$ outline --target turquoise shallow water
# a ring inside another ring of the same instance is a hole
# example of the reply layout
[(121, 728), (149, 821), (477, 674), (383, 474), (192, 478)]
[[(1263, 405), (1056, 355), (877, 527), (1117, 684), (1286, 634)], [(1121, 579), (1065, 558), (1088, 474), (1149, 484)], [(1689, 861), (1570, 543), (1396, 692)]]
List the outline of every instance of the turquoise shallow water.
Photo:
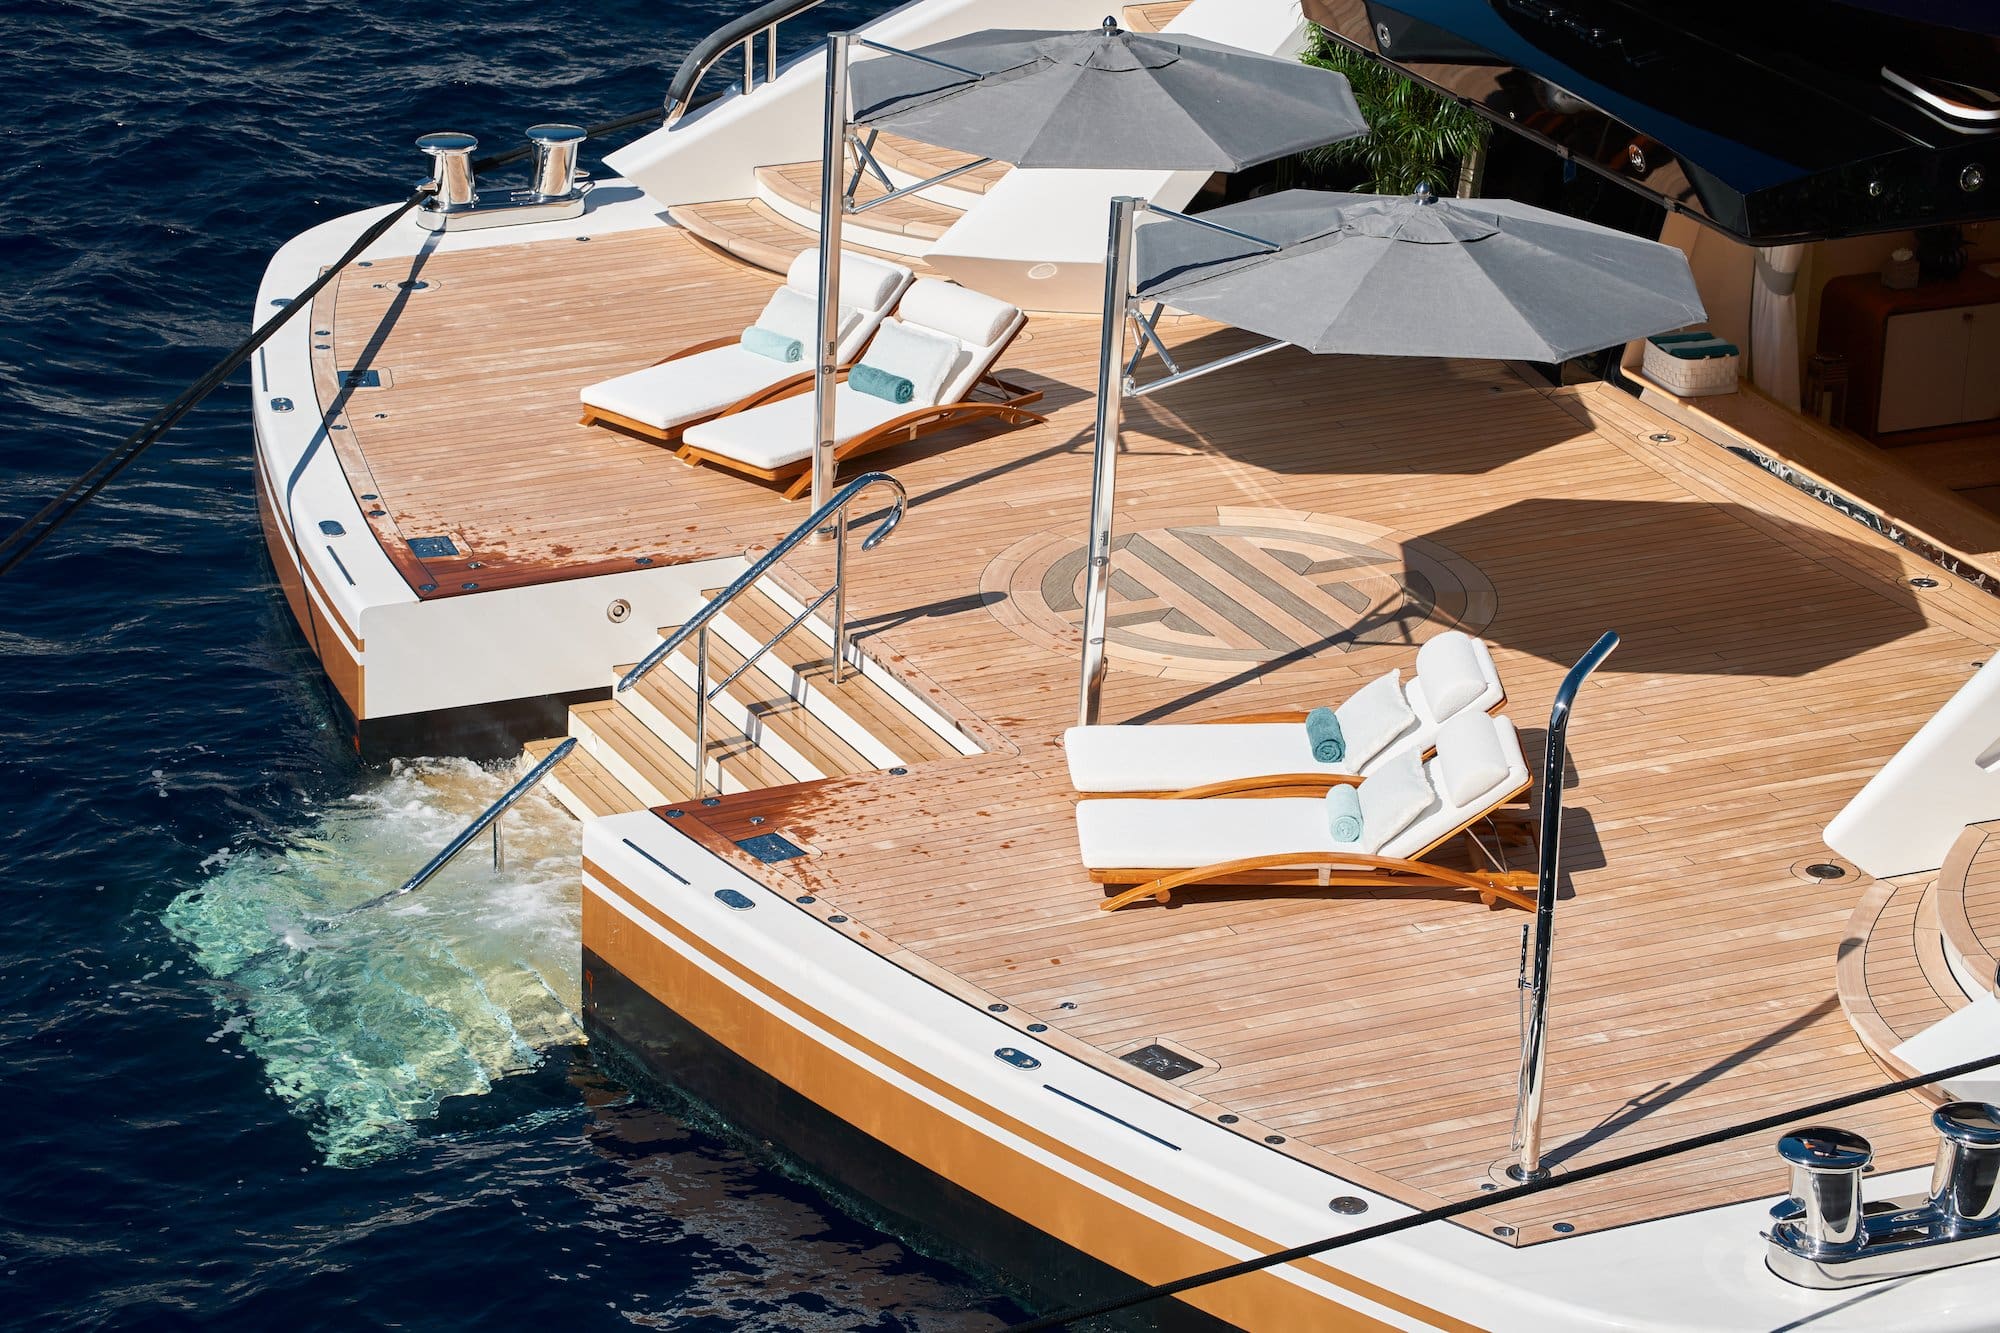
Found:
[[(363, 770), (348, 755), (263, 555), (251, 485), (246, 381), (237, 377), (0, 588), (0, 1262), (0, 1328), (640, 1327), (794, 1329), (993, 1328), (1012, 1308), (954, 1271), (837, 1210), (711, 1125), (638, 1100), (596, 1068), (576, 1029), (576, 828), (538, 799), (510, 817), (508, 869), (497, 874), (477, 850), (416, 898), (317, 933), (308, 926), (401, 880), (506, 779), (445, 758)], [(11, 149), (0, 162), (0, 517), (14, 523), (239, 339), (264, 259), (288, 237), (328, 216), (402, 195), (422, 167), (408, 141), (447, 125), (501, 146), (537, 119), (602, 120), (655, 102), (678, 55), (736, 4), (271, 3), (222, 7), (177, 0), (20, 0), (0, 16), (8, 62), (0, 96)], [(887, 6), (834, 1), (788, 32), (795, 41)]]

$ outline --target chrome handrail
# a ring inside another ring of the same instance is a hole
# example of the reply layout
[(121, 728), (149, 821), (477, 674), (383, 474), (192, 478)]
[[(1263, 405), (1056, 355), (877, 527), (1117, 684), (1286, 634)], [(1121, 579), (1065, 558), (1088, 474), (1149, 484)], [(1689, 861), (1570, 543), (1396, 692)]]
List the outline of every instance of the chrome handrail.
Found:
[(744, 57), (742, 92), (747, 96), (755, 87), (755, 48), (758, 35), (766, 37), (766, 84), (776, 79), (778, 73), (777, 30), (781, 23), (817, 6), (824, 0), (772, 0), (710, 33), (687, 54), (670, 83), (665, 102), (666, 109), (665, 128), (672, 129), (692, 106), (695, 91), (714, 66), (732, 50), (740, 46)]
[[(833, 601), (833, 684), (843, 682), (850, 640), (846, 617), (847, 508), (861, 493), (877, 485), (887, 485), (895, 492), (889, 515), (862, 542), (863, 551), (873, 550), (895, 530), (907, 511), (907, 490), (888, 473), (870, 472), (849, 483), (667, 637), (617, 682), (616, 691), (627, 690), (691, 637), (696, 640), (696, 659), (694, 739), (695, 800), (706, 792), (706, 726), (708, 702), (829, 601)], [(757, 583), (797, 545), (830, 525), (834, 543), (835, 568), (831, 586), (750, 654), (721, 683), (708, 686), (708, 629), (711, 621), (738, 596)]]
[(1547, 1023), (1554, 916), (1558, 890), (1563, 781), (1566, 770), (1566, 733), (1574, 699), (1583, 682), (1621, 642), (1616, 631), (1606, 631), (1568, 671), (1552, 703), (1547, 733), (1539, 825), (1538, 886), (1531, 960), (1526, 926), (1523, 932), (1521, 971), (1516, 981), (1525, 1001), (1532, 1006), (1523, 1024), (1517, 1088), (1517, 1105), (1512, 1147), (1519, 1156), (1507, 1172), (1512, 1179), (1536, 1182), (1550, 1173), (1542, 1161), (1541, 1128), (1547, 1049)]
[(453, 860), (482, 832), (491, 824), (494, 828), (494, 868), (499, 869), (504, 863), (500, 830), (495, 821), (539, 783), (550, 771), (573, 751), (578, 743), (577, 737), (567, 737), (454, 838), (421, 869), (400, 887), (386, 892), (340, 914), (349, 916), (416, 891)]

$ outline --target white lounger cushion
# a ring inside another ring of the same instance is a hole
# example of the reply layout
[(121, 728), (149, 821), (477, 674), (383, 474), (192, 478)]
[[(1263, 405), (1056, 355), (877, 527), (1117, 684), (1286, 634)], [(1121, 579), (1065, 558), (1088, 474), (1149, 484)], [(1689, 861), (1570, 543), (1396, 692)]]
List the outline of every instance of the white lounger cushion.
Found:
[[(1446, 693), (1438, 671), (1462, 665), (1465, 657), (1451, 649), (1425, 656), (1433, 644), (1456, 637), (1469, 646), (1479, 674), (1480, 692), (1458, 707), (1484, 713), (1506, 696), (1485, 642), (1457, 631), (1448, 631), (1425, 644), (1418, 652), (1418, 674), (1403, 689), (1417, 725), (1400, 733), (1379, 753), (1357, 763), (1355, 737), (1349, 734), (1349, 751), (1341, 764), (1315, 763), (1301, 723), (1211, 725), (1187, 724), (1107, 725), (1069, 728), (1063, 736), (1073, 788), (1086, 792), (1174, 791), (1229, 780), (1290, 773), (1354, 774), (1404, 748), (1429, 749), (1435, 742), (1439, 723), (1426, 697), (1432, 686)], [(1342, 714), (1343, 730), (1348, 730), (1349, 714)]]
[[(690, 445), (722, 455), (751, 466), (772, 470), (809, 458), (813, 450), (814, 417), (813, 395), (808, 392), (704, 423), (687, 431), (683, 438)], [(835, 387), (835, 445), (911, 411), (912, 405), (898, 404), (853, 390), (844, 382)]]
[(795, 374), (810, 363), (786, 364), (751, 352), (735, 343), (593, 384), (582, 392), (582, 401), (593, 408), (665, 430), (722, 411), (753, 394)]
[(1511, 720), (1468, 713), (1464, 722), (1489, 728), (1507, 766), (1502, 777), (1469, 802), (1439, 796), (1439, 760), (1422, 766), (1432, 796), (1409, 824), (1384, 841), (1366, 827), (1369, 778), (1360, 788), (1364, 806), (1364, 836), (1359, 844), (1334, 843), (1323, 798), (1212, 799), (1181, 801), (1110, 799), (1083, 801), (1075, 807), (1082, 864), (1093, 870), (1122, 869), (1179, 870), (1234, 860), (1323, 851), (1337, 864), (1340, 853), (1363, 853), (1407, 860), (1523, 787), (1530, 777)]
[[(719, 413), (753, 394), (812, 368), (817, 344), (816, 251), (807, 250), (793, 263), (786, 284), (777, 289), (753, 323), (801, 341), (806, 351), (800, 363), (783, 363), (749, 352), (734, 344), (659, 364), (584, 387), (579, 396), (584, 405), (664, 430)], [(849, 253), (844, 255), (839, 357), (845, 363), (856, 355), (909, 284), (913, 275), (908, 269)]]
[(1074, 726), (1065, 732), (1064, 741), (1072, 783), (1078, 790), (1100, 792), (1174, 791), (1230, 779), (1292, 773), (1351, 774), (1354, 770), (1343, 764), (1322, 764), (1313, 760), (1302, 723), (1252, 723), (1224, 725), (1175, 724)]
[[(839, 385), (835, 406), (836, 446), (914, 409), (961, 401), (1026, 318), (1016, 307), (930, 278), (913, 283), (898, 305), (901, 318), (884, 321), (864, 359), (871, 365), (911, 379), (915, 392), (910, 404), (895, 404)], [(686, 442), (700, 450), (769, 471), (810, 458), (813, 449), (812, 402), (809, 393), (703, 423), (685, 433)], [(991, 344), (972, 346), (911, 317), (912, 301), (919, 312), (928, 309), (960, 328), (985, 329), (994, 321), (975, 321), (972, 312), (991, 305), (1008, 312), (1002, 332)], [(927, 398), (924, 392), (934, 374), (932, 357), (942, 354), (947, 344), (956, 351), (939, 384)], [(934, 289), (946, 288), (968, 299), (946, 301)], [(924, 338), (903, 338), (904, 332)]]

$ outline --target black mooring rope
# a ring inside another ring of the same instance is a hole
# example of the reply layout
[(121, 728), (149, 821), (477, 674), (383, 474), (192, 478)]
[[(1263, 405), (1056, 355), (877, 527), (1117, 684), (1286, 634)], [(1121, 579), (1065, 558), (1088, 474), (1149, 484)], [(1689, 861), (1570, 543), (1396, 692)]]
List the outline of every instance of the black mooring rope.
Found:
[[(317, 294), (368, 247), (432, 192), (427, 183), (371, 226), (312, 283), (201, 376), (77, 478), (0, 543), (0, 577), (9, 573), (64, 523), (90, 502), (105, 486), (178, 423), (240, 367), (288, 321), (310, 305)], [(589, 128), (590, 138), (606, 135), (663, 118), (664, 107), (655, 107)], [(475, 174), (521, 161), (534, 150), (532, 143), (487, 156), (472, 163)]]
[(1711, 1146), (1735, 1138), (1809, 1120), (1873, 1100), (2000, 1066), (2000, 1053), (1929, 1073), (1755, 1119), (1523, 1184), (1502, 1189), (1354, 1231), (1143, 1288), (1136, 1293), (1010, 1326), (1004, 1333), (1041, 1333), (1232, 1278), (1561, 1188)]

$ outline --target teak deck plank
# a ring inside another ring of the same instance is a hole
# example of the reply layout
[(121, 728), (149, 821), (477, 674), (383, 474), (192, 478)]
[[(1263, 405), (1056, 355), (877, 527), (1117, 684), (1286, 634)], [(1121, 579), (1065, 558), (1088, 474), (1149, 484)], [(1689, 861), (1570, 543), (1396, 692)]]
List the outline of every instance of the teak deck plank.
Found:
[[(1933, 567), (1608, 386), (1544, 390), (1504, 364), (1283, 354), (1131, 405), (1119, 464), (1119, 532), (1213, 522), (1222, 509), (1336, 517), (1447, 548), (1493, 585), (1489, 641), (1534, 765), (1551, 696), (1568, 664), (1607, 627), (1625, 642), (1578, 698), (1572, 731), (1545, 1139), (1552, 1160), (1574, 1166), (1879, 1081), (1882, 1074), (1840, 1008), (1834, 969), (1850, 912), (1879, 886), (1863, 875), (1814, 886), (1791, 868), (1825, 856), (1824, 824), (2000, 642), (2000, 603), (1946, 576), (1936, 590), (1908, 584)], [(1082, 1058), (1208, 1116), (1228, 1110), (1244, 1133), (1412, 1204), (1467, 1196), (1509, 1152), (1520, 915), (1445, 892), (1190, 890), (1174, 905), (1107, 913), (1079, 865), (1060, 734), (1076, 714), (1075, 634), (1032, 639), (984, 577), (1040, 535), (1081, 543), (1088, 505), (1096, 322), (1038, 314), (1002, 365), (1047, 390), (1045, 426), (953, 432), (875, 457), (909, 488), (909, 517), (882, 549), (851, 553), (849, 611), (876, 661), (921, 669), (989, 737), (987, 754), (731, 796), (683, 824), (768, 883), (819, 896), (811, 911), (971, 1003), (1002, 1002)], [(341, 370), (371, 341), (393, 384), (352, 394), (342, 442), (403, 534), (458, 533), (488, 576), (529, 581), (740, 552), (778, 539), (805, 515), (767, 489), (575, 420), (577, 388), (748, 320), (775, 282), (662, 230), (439, 256), (422, 267), (442, 287), (403, 299), (385, 330), (396, 272), (351, 270), (330, 307)], [(1333, 700), (1414, 655), (1408, 644), (1353, 642), (1184, 680), (1114, 658), (1101, 709), (1106, 720), (1188, 720)], [(1515, 1244), (1554, 1240), (1557, 1220), (1588, 1231), (1777, 1192), (1785, 1179), (1765, 1137), (1468, 1218), (1516, 1228)], [(1927, 1159), (1925, 1108), (1911, 1097), (1845, 1112), (1888, 1170)], [(1873, 958), (1884, 1022), (1915, 1020), (1937, 972), (1914, 952)], [(1181, 1043), (1220, 1067), (1160, 1084), (1115, 1057), (1157, 1037)], [(766, 867), (733, 851), (754, 814), (813, 854)], [(1189, 319), (1162, 324), (1168, 341), (1195, 357), (1246, 345), (1244, 336)], [(2000, 939), (2000, 868), (1966, 902)], [(830, 555), (806, 545), (789, 568), (824, 587)], [(1891, 926), (1913, 941), (1919, 893), (1901, 893)], [(821, 647), (801, 638), (777, 654), (787, 666)], [(463, 568), (426, 566), (455, 592)]]

